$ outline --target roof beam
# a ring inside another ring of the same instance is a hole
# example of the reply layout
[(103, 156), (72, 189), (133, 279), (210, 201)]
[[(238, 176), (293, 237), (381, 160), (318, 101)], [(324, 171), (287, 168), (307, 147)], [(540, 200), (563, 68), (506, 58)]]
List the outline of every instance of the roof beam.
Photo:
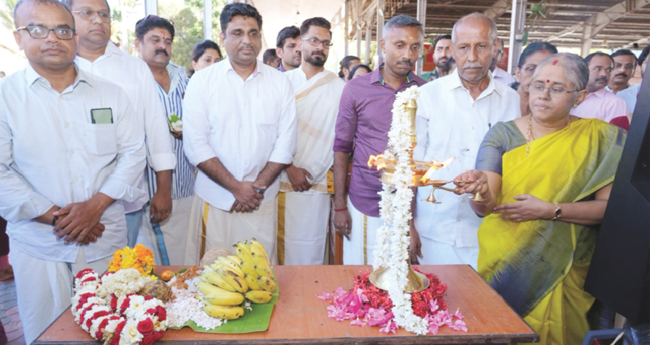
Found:
[[(609, 24), (614, 21), (623, 17), (629, 13), (633, 12), (642, 8), (650, 3), (650, 0), (625, 0), (627, 1), (622, 1), (598, 14), (592, 16), (593, 29), (591, 31), (590, 37), (593, 37), (597, 34)], [(549, 37), (544, 41), (552, 41), (579, 30), (583, 30), (585, 26), (584, 22), (572, 26), (556, 34)], [(627, 7), (629, 3), (631, 6)]]

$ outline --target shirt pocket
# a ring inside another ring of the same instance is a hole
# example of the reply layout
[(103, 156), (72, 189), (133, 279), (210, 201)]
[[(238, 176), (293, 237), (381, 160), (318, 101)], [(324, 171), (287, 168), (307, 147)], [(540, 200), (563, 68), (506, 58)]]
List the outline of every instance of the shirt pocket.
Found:
[(101, 156), (106, 155), (115, 155), (118, 151), (116, 128), (114, 124), (86, 124), (86, 131), (85, 129), (86, 137), (85, 148), (89, 153)]

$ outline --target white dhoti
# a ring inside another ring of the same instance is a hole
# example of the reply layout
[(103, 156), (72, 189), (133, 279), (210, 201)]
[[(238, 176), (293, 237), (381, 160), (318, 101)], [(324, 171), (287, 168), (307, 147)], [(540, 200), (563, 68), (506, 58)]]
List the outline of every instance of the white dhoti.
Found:
[(383, 225), (383, 220), (378, 217), (368, 216), (359, 211), (353, 206), (352, 202), (348, 198), (348, 208), (351, 218), (351, 231), (349, 240), (344, 237), (343, 250), (343, 261), (345, 265), (372, 265), (375, 246), (377, 229)]
[(477, 270), (478, 257), (479, 247), (458, 247), (440, 242), (424, 237), (421, 234), (420, 238), (422, 246), (420, 247), (424, 258), (419, 258), (420, 264), (427, 265), (466, 264)]
[(137, 242), (153, 250), (156, 265), (163, 265), (162, 256), (166, 255), (170, 265), (184, 265), (186, 246), (194, 196), (172, 200), (172, 213), (164, 222), (158, 223), (158, 227), (151, 223), (149, 218), (150, 210), (149, 206), (146, 207), (144, 214), (143, 227), (144, 231), (140, 231)]
[[(277, 197), (261, 204), (258, 210), (248, 213), (227, 212), (210, 205), (195, 195), (191, 213), (185, 256), (186, 264), (197, 265), (204, 253), (212, 248), (218, 247), (225, 248), (235, 253), (232, 247), (235, 243), (254, 238), (264, 246), (268, 254), (272, 264), (277, 264), (276, 238), (277, 234)], [(203, 210), (199, 217), (198, 210)], [(192, 249), (198, 247), (198, 250)]]
[(321, 193), (279, 192), (278, 197), (278, 263), (286, 265), (320, 265), (324, 263), (328, 226), (330, 215), (331, 195)]
[(75, 263), (57, 262), (38, 259), (20, 250), (18, 246), (10, 243), (11, 250), (10, 258), (14, 271), (19, 315), (22, 323), (25, 343), (30, 344), (58, 317), (71, 305), (72, 287), (76, 273), (85, 268), (92, 268), (100, 275), (108, 269), (108, 264), (112, 257), (101, 259), (87, 264), (83, 251), (80, 250)]

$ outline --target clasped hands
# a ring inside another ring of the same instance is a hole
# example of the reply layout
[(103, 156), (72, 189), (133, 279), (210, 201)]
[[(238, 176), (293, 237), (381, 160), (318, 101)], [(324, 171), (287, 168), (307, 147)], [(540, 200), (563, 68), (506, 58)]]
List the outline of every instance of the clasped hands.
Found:
[(258, 209), (264, 196), (264, 191), (266, 190), (266, 186), (259, 185), (255, 182), (239, 182), (233, 190), (232, 193), (236, 200), (232, 206), (231, 211), (248, 213), (246, 212), (252, 212)]
[[(530, 194), (522, 194), (512, 197), (518, 201), (510, 203), (505, 203), (494, 206), (491, 212), (501, 214), (501, 218), (510, 220), (514, 222), (520, 222), (541, 219), (549, 219), (549, 211), (552, 215), (555, 208), (553, 204), (542, 200)], [(474, 194), (478, 192), (485, 201), (476, 204), (485, 205), (491, 203), (492, 194), (488, 182), (488, 177), (486, 173), (480, 170), (470, 170), (457, 176), (453, 181), (457, 186), (455, 193), (459, 195), (470, 193)]]
[(58, 239), (64, 238), (66, 244), (72, 243), (87, 244), (98, 241), (97, 240), (103, 233), (105, 226), (99, 221), (104, 208), (99, 205), (92, 199), (84, 202), (74, 203), (68, 205), (53, 212), (52, 215), (57, 217), (53, 225), (53, 232)]

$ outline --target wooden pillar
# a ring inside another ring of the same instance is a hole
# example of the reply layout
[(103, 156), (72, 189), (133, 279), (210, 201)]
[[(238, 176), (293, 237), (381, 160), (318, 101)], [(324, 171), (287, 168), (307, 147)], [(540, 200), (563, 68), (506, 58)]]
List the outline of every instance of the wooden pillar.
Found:
[(582, 42), (581, 51), (581, 55), (583, 58), (590, 54), (589, 53), (592, 43), (592, 38), (593, 24), (591, 19), (589, 19), (584, 25), (583, 31)]
[(511, 75), (514, 74), (514, 69), (517, 65), (523, 44), (524, 29), (526, 17), (527, 0), (512, 0), (512, 8), (511, 25), (509, 43), (508, 66), (508, 71)]
[[(423, 32), (425, 31), (426, 23), (426, 0), (417, 0), (417, 20), (422, 24), (423, 28)], [(421, 45), (418, 58), (416, 62), (416, 74), (418, 75), (422, 74), (423, 62), (422, 56), (423, 54), (423, 49), (424, 45)]]

